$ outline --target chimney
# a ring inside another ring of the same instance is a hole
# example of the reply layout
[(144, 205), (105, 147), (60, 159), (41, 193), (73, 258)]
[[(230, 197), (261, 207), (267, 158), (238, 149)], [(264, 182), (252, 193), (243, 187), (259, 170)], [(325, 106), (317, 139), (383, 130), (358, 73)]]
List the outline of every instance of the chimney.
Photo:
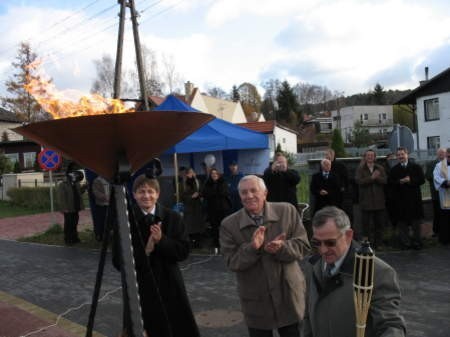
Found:
[(420, 85), (421, 86), (427, 83), (429, 79), (429, 68), (427, 65), (425, 68), (425, 79), (421, 81), (419, 81)]
[(190, 97), (194, 89), (194, 84), (189, 81), (188, 80), (185, 84), (185, 98), (186, 102), (189, 102)]

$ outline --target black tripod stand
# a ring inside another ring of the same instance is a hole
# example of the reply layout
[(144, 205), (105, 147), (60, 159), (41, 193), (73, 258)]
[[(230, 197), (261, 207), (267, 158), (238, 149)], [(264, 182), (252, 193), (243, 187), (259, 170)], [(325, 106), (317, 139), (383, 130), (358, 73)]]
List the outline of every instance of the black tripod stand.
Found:
[(122, 167), (117, 175), (110, 198), (110, 205), (108, 212), (104, 233), (92, 301), (86, 333), (86, 337), (92, 337), (93, 326), (98, 303), (108, 246), (110, 239), (110, 233), (112, 229), (118, 233), (121, 270), (121, 276), (124, 306), (125, 314), (129, 319), (129, 325), (128, 330), (129, 337), (134, 337), (143, 336), (143, 326), (136, 274), (134, 262), (133, 251), (130, 234), (130, 224), (128, 219), (126, 185), (129, 179), (129, 169), (128, 165), (119, 165)]

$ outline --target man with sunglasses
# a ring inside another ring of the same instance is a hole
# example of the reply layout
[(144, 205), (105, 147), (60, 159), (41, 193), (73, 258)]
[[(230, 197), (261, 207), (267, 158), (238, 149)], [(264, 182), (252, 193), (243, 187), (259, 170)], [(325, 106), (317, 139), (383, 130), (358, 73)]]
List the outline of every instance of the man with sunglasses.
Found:
[[(355, 250), (359, 247), (353, 239), (353, 231), (350, 226), (350, 220), (344, 211), (333, 206), (329, 206), (322, 209), (315, 214), (312, 221), (313, 233), (311, 245), (317, 250), (317, 254), (311, 257), (305, 267), (305, 271), (307, 279), (307, 298), (303, 328), (303, 337), (328, 337), (339, 336), (352, 337), (356, 336), (355, 313), (353, 298), (353, 275)], [(371, 304), (368, 315), (365, 337), (405, 337), (405, 322), (399, 311), (401, 296), (396, 272), (387, 264), (375, 256), (374, 285)]]

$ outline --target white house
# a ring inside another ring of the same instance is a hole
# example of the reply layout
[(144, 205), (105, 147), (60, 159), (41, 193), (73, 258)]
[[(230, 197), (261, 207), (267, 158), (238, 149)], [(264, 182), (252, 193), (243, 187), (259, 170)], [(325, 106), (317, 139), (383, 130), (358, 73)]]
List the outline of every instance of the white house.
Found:
[(23, 140), (22, 136), (11, 130), (14, 128), (21, 126), (22, 122), (17, 119), (12, 113), (0, 107), (0, 140), (14, 141)]
[(284, 126), (279, 124), (272, 120), (268, 121), (262, 122), (253, 122), (243, 123), (237, 124), (252, 130), (268, 134), (269, 138), (270, 157), (273, 158), (277, 145), (280, 144), (281, 149), (286, 152), (293, 153), (297, 153), (297, 139), (298, 133), (295, 131)]
[(233, 123), (243, 123), (247, 122), (242, 106), (240, 103), (213, 97), (203, 94), (196, 87), (195, 89), (194, 84), (189, 81), (185, 83), (185, 101), (192, 107), (202, 112), (211, 114), (226, 121)]
[(356, 122), (360, 122), (362, 126), (368, 129), (370, 134), (384, 135), (392, 131), (393, 127), (393, 109), (392, 105), (368, 105), (366, 106), (351, 106), (345, 107), (332, 111), (332, 125), (333, 129), (337, 128), (340, 129), (345, 142), (350, 142), (353, 130)]
[(421, 150), (434, 150), (440, 147), (450, 147), (450, 67), (432, 78), (428, 80), (428, 68), (425, 68), (425, 81), (421, 81), (420, 85), (415, 89), (394, 104), (412, 104), (416, 112), (417, 124), (417, 136), (418, 142), (417, 147)]

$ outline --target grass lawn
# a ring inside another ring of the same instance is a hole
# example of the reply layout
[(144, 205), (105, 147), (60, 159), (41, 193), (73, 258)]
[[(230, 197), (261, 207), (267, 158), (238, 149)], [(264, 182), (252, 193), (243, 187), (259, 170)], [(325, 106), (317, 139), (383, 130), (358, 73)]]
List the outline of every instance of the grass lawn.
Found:
[(10, 203), (11, 202), (3, 201), (4, 200), (0, 201), (0, 218), (14, 217), (33, 214), (44, 213), (51, 211), (49, 210), (43, 209), (39, 209), (25, 208), (20, 206), (16, 206)]
[[(25, 242), (31, 242), (52, 245), (58, 245), (62, 246), (65, 245), (64, 240), (64, 235), (62, 226), (58, 224), (54, 224), (53, 226), (49, 228), (46, 232), (42, 233), (29, 237), (19, 239), (18, 241)], [(81, 242), (73, 246), (77, 247), (95, 249), (100, 249), (102, 244), (95, 240), (93, 231), (89, 228), (78, 231)]]

